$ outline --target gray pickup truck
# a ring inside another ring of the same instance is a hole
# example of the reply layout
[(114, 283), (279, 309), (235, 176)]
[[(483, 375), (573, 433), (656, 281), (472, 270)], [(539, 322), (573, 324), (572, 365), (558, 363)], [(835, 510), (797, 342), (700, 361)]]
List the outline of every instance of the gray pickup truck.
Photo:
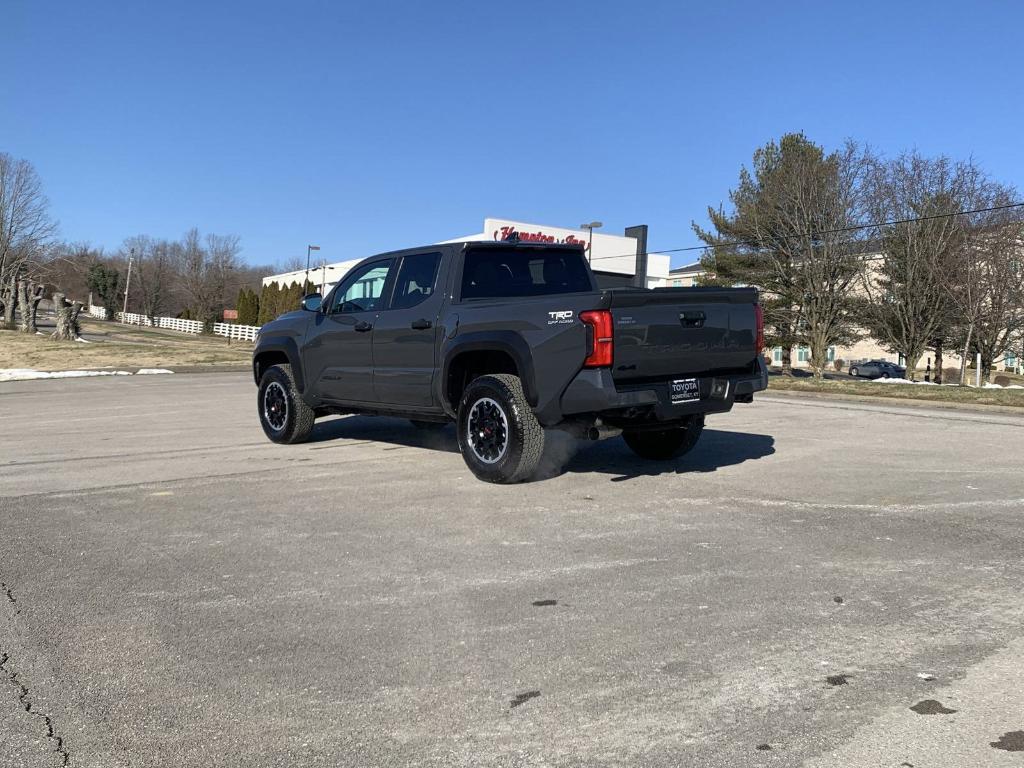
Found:
[(351, 270), (326, 297), (307, 295), (301, 308), (261, 327), (252, 359), (261, 425), (272, 442), (295, 443), (307, 439), (318, 416), (358, 413), (405, 417), (424, 430), (456, 421), (459, 448), (469, 469), (481, 480), (506, 484), (533, 476), (544, 448), (545, 429), (562, 428), (590, 438), (619, 433), (638, 456), (655, 460), (672, 459), (692, 449), (702, 432), (705, 414), (729, 411), (735, 402), (751, 403), (753, 393), (767, 387), (767, 372), (762, 358), (763, 320), (754, 288), (602, 288), (579, 246), (496, 242), (464, 242), (404, 250), (370, 257)]

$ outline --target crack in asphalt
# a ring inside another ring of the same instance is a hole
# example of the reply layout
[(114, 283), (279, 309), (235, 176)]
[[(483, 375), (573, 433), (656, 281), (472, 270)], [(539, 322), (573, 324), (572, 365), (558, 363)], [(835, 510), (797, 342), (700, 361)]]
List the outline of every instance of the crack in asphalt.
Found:
[[(18, 677), (18, 673), (8, 667), (10, 657), (8, 653), (0, 651), (0, 675), (5, 676), (18, 690), (17, 700), (25, 712), (44, 721), (46, 728), (47, 738), (55, 744), (56, 752), (61, 758), (63, 766), (68, 766), (70, 757), (69, 752), (65, 747), (63, 738), (57, 735), (51, 717), (47, 714), (32, 710), (33, 706), (30, 696), (30, 690)], [(0, 589), (13, 608), (14, 615), (18, 616), (21, 612), (11, 587), (0, 581)]]
[(7, 666), (10, 658), (8, 654), (0, 651), (0, 674), (4, 675), (18, 690), (18, 702), (25, 712), (43, 721), (45, 725), (48, 739), (55, 744), (56, 753), (61, 757), (63, 767), (69, 765), (70, 755), (64, 744), (63, 738), (56, 733), (51, 717), (44, 713), (34, 711), (30, 696), (30, 689), (20, 681), (16, 672)]

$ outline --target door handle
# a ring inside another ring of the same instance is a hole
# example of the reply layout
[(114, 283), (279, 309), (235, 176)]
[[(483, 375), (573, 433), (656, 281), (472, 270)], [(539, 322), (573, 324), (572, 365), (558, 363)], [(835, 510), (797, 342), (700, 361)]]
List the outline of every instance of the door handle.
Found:
[(417, 330), (421, 330), (430, 329), (432, 326), (432, 322), (428, 320), (424, 319), (419, 319), (411, 322), (411, 328)]
[(354, 330), (357, 332), (367, 332), (371, 331), (373, 327), (372, 323), (365, 321), (358, 321), (354, 326)]

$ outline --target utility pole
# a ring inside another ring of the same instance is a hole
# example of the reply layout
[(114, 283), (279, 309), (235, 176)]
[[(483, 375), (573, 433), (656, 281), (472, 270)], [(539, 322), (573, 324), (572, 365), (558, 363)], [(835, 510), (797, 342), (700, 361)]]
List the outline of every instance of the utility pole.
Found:
[(127, 307), (132, 267), (135, 249), (131, 247), (125, 289), (124, 303), (122, 314), (122, 322), (125, 322), (125, 316), (127, 313)]

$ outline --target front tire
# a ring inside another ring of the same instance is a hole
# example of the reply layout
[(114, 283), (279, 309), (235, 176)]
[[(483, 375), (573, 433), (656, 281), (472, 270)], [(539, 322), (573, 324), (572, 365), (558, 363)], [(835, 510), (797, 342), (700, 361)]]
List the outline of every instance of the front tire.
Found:
[(859, 376), (859, 372), (858, 368), (855, 367), (850, 369), (849, 374), (849, 375), (853, 377), (857, 377)]
[(258, 409), (261, 425), (268, 438), (275, 443), (290, 444), (304, 442), (312, 430), (315, 419), (315, 413), (304, 401), (296, 388), (290, 364), (273, 365), (266, 370), (261, 378), (258, 390)]
[(496, 483), (516, 483), (527, 479), (535, 473), (544, 448), (544, 431), (530, 408), (519, 377), (507, 374), (494, 374), (480, 377), (471, 382), (466, 389), (458, 409), (458, 444), (467, 466), (479, 480)]
[(692, 450), (701, 436), (704, 425), (704, 415), (691, 416), (687, 425), (663, 430), (633, 431), (623, 431), (623, 439), (632, 451), (638, 456), (645, 459), (662, 461), (680, 457)]

